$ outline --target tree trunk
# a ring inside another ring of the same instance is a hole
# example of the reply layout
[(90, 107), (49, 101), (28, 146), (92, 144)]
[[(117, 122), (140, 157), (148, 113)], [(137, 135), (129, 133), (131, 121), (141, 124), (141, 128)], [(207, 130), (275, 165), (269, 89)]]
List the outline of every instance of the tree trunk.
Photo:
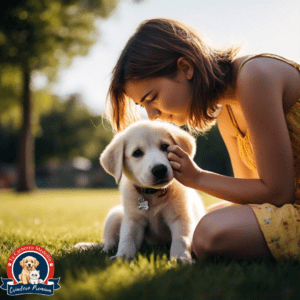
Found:
[(31, 72), (27, 62), (22, 63), (23, 81), (23, 93), (22, 97), (23, 103), (23, 123), (20, 132), (19, 146), (18, 153), (18, 176), (17, 191), (20, 192), (31, 191), (35, 189), (35, 173), (34, 150), (34, 140), (32, 132), (32, 100), (30, 96), (30, 86)]

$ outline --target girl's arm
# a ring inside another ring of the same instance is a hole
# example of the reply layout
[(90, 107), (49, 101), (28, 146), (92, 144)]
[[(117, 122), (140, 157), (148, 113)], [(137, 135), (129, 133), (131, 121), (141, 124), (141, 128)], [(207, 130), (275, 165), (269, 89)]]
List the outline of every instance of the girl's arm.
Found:
[(218, 174), (200, 169), (195, 164), (187, 153), (177, 146), (169, 146), (168, 151), (170, 152), (168, 158), (170, 159), (174, 172), (174, 176), (178, 181), (187, 186), (204, 192), (221, 199), (230, 201), (239, 204), (251, 204), (249, 203), (257, 204), (270, 203), (279, 206), (288, 203), (294, 203), (294, 198), (287, 199), (286, 193), (280, 191), (280, 186), (272, 192), (267, 187), (261, 179), (253, 179), (235, 178)]
[[(201, 170), (191, 159), (189, 156), (176, 146), (171, 146), (168, 148), (170, 161), (174, 171), (175, 177), (181, 182), (186, 185), (225, 200), (240, 204), (256, 203), (259, 204), (267, 202), (279, 206), (288, 203), (294, 203), (294, 188), (293, 157), (290, 139), (285, 119), (282, 102), (285, 80), (283, 75), (280, 75), (280, 68), (268, 59), (265, 63), (254, 60), (246, 64), (241, 70), (238, 75), (237, 84), (237, 91), (239, 102), (249, 130), (255, 158), (258, 178), (256, 179), (233, 178)], [(236, 151), (227, 146), (229, 150), (231, 157)], [(228, 143), (225, 138), (225, 143)]]

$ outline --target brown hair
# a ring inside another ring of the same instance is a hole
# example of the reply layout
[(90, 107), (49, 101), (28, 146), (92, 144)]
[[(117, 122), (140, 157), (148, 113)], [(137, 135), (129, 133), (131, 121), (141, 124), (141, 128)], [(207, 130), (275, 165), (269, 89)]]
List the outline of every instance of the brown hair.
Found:
[(203, 131), (209, 128), (216, 118), (218, 109), (217, 100), (225, 91), (232, 81), (232, 62), (239, 50), (238, 46), (223, 50), (214, 49), (206, 44), (201, 36), (196, 30), (177, 20), (159, 18), (147, 20), (140, 24), (133, 36), (130, 38), (122, 52), (112, 73), (112, 78), (108, 94), (105, 113), (112, 126), (115, 131), (120, 131), (139, 118), (133, 101), (126, 96), (124, 86), (129, 81), (165, 77), (172, 78), (176, 76), (177, 68), (177, 61), (180, 57), (184, 57), (190, 61), (194, 67), (194, 75), (191, 81), (193, 85), (193, 97), (190, 109), (190, 114), (188, 124), (189, 129), (197, 131)]

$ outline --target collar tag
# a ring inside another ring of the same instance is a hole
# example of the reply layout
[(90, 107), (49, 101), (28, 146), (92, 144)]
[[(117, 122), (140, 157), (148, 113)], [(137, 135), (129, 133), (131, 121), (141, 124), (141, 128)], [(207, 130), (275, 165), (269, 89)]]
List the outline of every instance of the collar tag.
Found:
[(142, 196), (138, 201), (138, 206), (140, 210), (149, 210), (148, 200), (147, 202)]

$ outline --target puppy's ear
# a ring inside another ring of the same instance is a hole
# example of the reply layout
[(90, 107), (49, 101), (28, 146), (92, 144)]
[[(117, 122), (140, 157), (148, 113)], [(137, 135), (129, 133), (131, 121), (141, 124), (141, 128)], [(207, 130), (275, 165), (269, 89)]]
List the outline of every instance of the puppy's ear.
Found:
[(21, 267), (24, 268), (24, 257), (20, 262)]
[(35, 264), (34, 264), (36, 268), (38, 267), (39, 263), (39, 261), (35, 259)]
[(179, 128), (174, 129), (176, 130), (172, 129), (170, 132), (171, 137), (176, 145), (177, 145), (190, 155), (193, 159), (196, 153), (196, 142), (194, 137), (192, 136), (187, 132)]
[(111, 175), (115, 178), (117, 185), (120, 182), (122, 174), (123, 164), (124, 147), (124, 143), (121, 132), (120, 134), (115, 135), (115, 136), (108, 146), (105, 149), (102, 153), (100, 157), (100, 163), (105, 170), (105, 171)]

